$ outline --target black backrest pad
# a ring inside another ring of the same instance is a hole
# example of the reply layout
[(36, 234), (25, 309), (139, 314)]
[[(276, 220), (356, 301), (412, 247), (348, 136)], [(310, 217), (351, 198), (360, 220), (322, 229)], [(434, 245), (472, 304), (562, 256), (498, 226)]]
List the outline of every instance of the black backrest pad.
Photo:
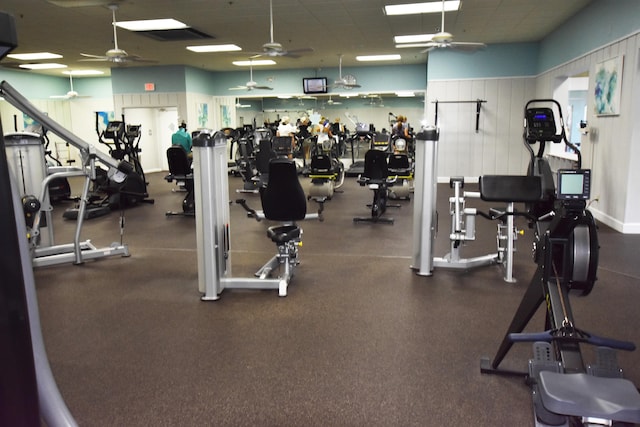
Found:
[(269, 167), (269, 181), (267, 187), (261, 191), (261, 198), (263, 210), (266, 218), (270, 220), (281, 221), (294, 221), (304, 219), (307, 207), (305, 194), (299, 181), (295, 161), (285, 158), (278, 158), (271, 161)]
[(388, 175), (387, 157), (387, 153), (373, 149), (366, 152), (365, 157), (365, 162), (363, 176), (373, 180), (386, 180)]
[(523, 176), (501, 175), (485, 175), (480, 177), (480, 190), (481, 198), (486, 201), (515, 202), (534, 202), (540, 200), (542, 196), (542, 188), (540, 176)]
[(185, 150), (180, 146), (176, 146), (168, 147), (167, 152), (167, 158), (168, 162), (169, 170), (172, 175), (176, 175), (181, 176), (190, 174), (191, 170), (189, 161), (188, 156)]

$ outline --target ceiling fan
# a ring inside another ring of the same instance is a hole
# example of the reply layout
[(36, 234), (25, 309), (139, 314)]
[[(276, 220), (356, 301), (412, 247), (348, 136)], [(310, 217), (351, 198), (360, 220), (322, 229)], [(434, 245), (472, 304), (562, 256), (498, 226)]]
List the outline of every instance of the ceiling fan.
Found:
[(251, 107), (251, 104), (242, 104), (240, 100), (240, 98), (236, 98), (236, 102), (235, 107), (238, 108), (247, 108)]
[(314, 50), (311, 48), (304, 48), (292, 50), (285, 50), (283, 46), (279, 43), (274, 41), (273, 9), (272, 2), (274, 1), (270, 0), (270, 41), (262, 45), (263, 52), (255, 55), (253, 57), (267, 56), (272, 57), (286, 56), (294, 58), (298, 57), (300, 53), (308, 52)]
[(83, 98), (87, 98), (90, 96), (83, 96), (79, 95), (77, 91), (74, 90), (73, 83), (72, 75), (70, 74), (69, 73), (70, 89), (65, 95), (58, 95), (50, 96), (50, 98), (61, 99), (66, 99)]
[(253, 80), (252, 68), (252, 64), (250, 61), (250, 80), (243, 86), (238, 86), (230, 88), (228, 89), (231, 90), (245, 90), (250, 91), (255, 89), (268, 90), (273, 90), (273, 88), (266, 86), (259, 86), (258, 83)]
[(79, 61), (85, 61), (112, 62), (117, 64), (129, 62), (156, 62), (154, 61), (144, 59), (136, 55), (130, 55), (124, 50), (119, 48), (118, 45), (116, 26), (117, 20), (116, 22), (115, 12), (118, 8), (118, 4), (111, 4), (107, 7), (112, 11), (112, 21), (114, 41), (114, 48), (109, 50), (103, 55), (95, 55), (82, 53), (80, 54), (86, 58)]
[(370, 100), (364, 104), (364, 105), (372, 107), (384, 107), (383, 99), (380, 95), (373, 94), (371, 95), (364, 96)]
[(424, 53), (428, 52), (434, 49), (447, 48), (470, 52), (486, 48), (486, 44), (477, 42), (454, 42), (452, 34), (447, 32), (444, 30), (445, 12), (445, 0), (442, 0), (442, 8), (440, 32), (434, 34), (430, 42), (425, 43), (423, 46), (427, 48), (421, 52)]
[(342, 76), (342, 55), (339, 55), (339, 78), (333, 83), (332, 87), (347, 89), (358, 88), (362, 87), (357, 83), (355, 76), (349, 74)]
[(331, 94), (330, 96), (329, 94), (329, 98), (326, 103), (329, 105), (339, 105), (343, 103), (338, 101), (334, 101), (333, 102)]

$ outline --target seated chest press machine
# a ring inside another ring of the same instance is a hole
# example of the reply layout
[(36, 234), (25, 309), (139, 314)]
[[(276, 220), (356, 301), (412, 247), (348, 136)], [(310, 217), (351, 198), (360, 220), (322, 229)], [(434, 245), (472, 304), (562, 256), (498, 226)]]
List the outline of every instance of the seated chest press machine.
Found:
[[(282, 222), (267, 229), (267, 235), (277, 246), (278, 252), (250, 278), (232, 277), (231, 262), (229, 192), (226, 153), (226, 138), (224, 133), (204, 130), (193, 140), (194, 188), (195, 192), (198, 275), (198, 283), (202, 301), (217, 300), (224, 289), (277, 289), (280, 296), (286, 296), (289, 282), (299, 262), (298, 249), (301, 245), (302, 229), (295, 222), (306, 219), (321, 219), (322, 203), (318, 213), (307, 214), (306, 197), (298, 179), (296, 163), (293, 159), (277, 158), (269, 162), (269, 183), (260, 189), (260, 194), (263, 211), (254, 211), (247, 206), (244, 200), (237, 200), (256, 220), (264, 219)], [(277, 270), (281, 273), (277, 278), (272, 276)]]

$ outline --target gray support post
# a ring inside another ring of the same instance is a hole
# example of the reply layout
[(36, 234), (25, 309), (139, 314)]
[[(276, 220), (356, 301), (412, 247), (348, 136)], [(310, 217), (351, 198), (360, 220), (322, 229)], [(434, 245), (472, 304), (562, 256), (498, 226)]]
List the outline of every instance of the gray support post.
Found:
[(198, 281), (199, 291), (204, 294), (201, 300), (217, 300), (223, 289), (222, 278), (231, 276), (231, 262), (229, 248), (229, 224), (230, 218), (226, 150), (227, 140), (223, 133), (204, 130), (193, 140), (193, 152), (194, 186), (197, 247)]
[(416, 164), (415, 169), (413, 229), (413, 259), (411, 267), (418, 275), (431, 276), (433, 269), (433, 249), (436, 227), (437, 161), (439, 130), (431, 125), (422, 129), (416, 137), (415, 158)]

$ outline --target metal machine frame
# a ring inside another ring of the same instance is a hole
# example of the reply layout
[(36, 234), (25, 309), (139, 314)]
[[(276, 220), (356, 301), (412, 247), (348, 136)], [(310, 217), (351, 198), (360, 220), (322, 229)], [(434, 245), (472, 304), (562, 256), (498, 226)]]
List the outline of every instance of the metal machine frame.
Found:
[[(194, 184), (195, 189), (198, 280), (199, 291), (204, 295), (200, 298), (204, 301), (218, 300), (223, 289), (277, 289), (280, 296), (286, 296), (289, 282), (299, 261), (297, 255), (300, 239), (295, 239), (278, 247), (278, 252), (251, 278), (232, 277), (230, 234), (230, 205), (226, 153), (226, 137), (223, 132), (202, 131), (200, 135), (209, 135), (209, 137), (199, 137), (194, 140), (193, 147)], [(320, 213), (306, 215), (304, 219), (321, 219)], [(279, 277), (272, 277), (272, 273), (280, 269), (284, 270)]]
[[(489, 199), (493, 201), (501, 201), (507, 203), (505, 210), (500, 212), (494, 210), (489, 214), (482, 213), (473, 208), (464, 208), (465, 197), (484, 198), (481, 192), (462, 192), (463, 182), (462, 178), (451, 178), (450, 185), (454, 190), (454, 195), (450, 199), (451, 228), (449, 236), (450, 244), (450, 252), (443, 257), (434, 257), (434, 246), (437, 229), (436, 199), (437, 195), (437, 166), (439, 131), (436, 127), (427, 127), (416, 135), (415, 157), (414, 224), (414, 238), (412, 267), (417, 275), (432, 276), (434, 268), (445, 268), (459, 270), (466, 270), (478, 267), (499, 264), (503, 265), (505, 271), (504, 278), (505, 282), (512, 283), (516, 281), (513, 275), (513, 256), (518, 231), (514, 225), (514, 202), (519, 198), (504, 189), (497, 195), (493, 193)], [(475, 216), (481, 214), (491, 220), (499, 220), (496, 239), (498, 249), (496, 253), (470, 258), (461, 258), (461, 248), (463, 242), (475, 240)]]
[[(71, 262), (75, 264), (82, 264), (85, 260), (117, 255), (130, 256), (127, 245), (114, 243), (110, 247), (102, 248), (97, 248), (88, 240), (81, 242), (80, 237), (89, 196), (90, 181), (96, 177), (96, 161), (100, 162), (109, 168), (108, 175), (111, 179), (117, 182), (122, 182), (131, 170), (131, 165), (126, 162), (119, 162), (78, 137), (40, 111), (8, 83), (4, 80), (0, 85), (0, 96), (4, 97), (10, 104), (40, 123), (48, 130), (54, 133), (73, 146), (79, 149), (81, 158), (81, 167), (60, 167), (46, 168), (44, 154), (35, 156), (30, 155), (34, 162), (41, 162), (30, 165), (30, 169), (46, 177), (37, 189), (36, 181), (32, 180), (35, 187), (30, 190), (38, 195), (41, 200), (48, 200), (48, 186), (50, 182), (57, 178), (84, 176), (84, 183), (79, 205), (79, 211), (73, 243), (58, 245), (54, 245), (50, 205), (44, 203), (42, 208), (36, 212), (33, 224), (29, 233), (29, 239), (34, 266), (45, 266)], [(40, 225), (47, 225), (47, 238), (40, 245)], [(22, 150), (19, 146), (13, 149)], [(45, 220), (41, 220), (44, 213)]]

